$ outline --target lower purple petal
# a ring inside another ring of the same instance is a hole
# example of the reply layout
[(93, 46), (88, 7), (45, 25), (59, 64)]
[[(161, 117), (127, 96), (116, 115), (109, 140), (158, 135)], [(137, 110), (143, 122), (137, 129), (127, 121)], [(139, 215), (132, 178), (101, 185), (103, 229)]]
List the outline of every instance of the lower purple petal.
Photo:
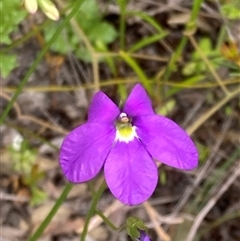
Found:
[(156, 115), (149, 115), (136, 118), (134, 124), (137, 128), (136, 132), (151, 155), (155, 159), (163, 163), (176, 168), (188, 170), (195, 168), (198, 164), (198, 153), (197, 149), (195, 145), (191, 139), (185, 131), (173, 121), (165, 117)]
[(148, 152), (139, 140), (135, 138), (134, 140), (129, 142), (129, 143), (117, 141), (115, 145), (109, 154), (105, 163), (104, 168), (105, 178), (109, 188), (113, 195), (118, 199), (125, 204), (132, 205), (136, 205), (142, 203), (148, 199), (152, 194), (157, 184), (158, 176), (157, 168), (156, 164), (151, 157)]
[(96, 176), (102, 167), (105, 160), (111, 148), (114, 141), (115, 135), (115, 129), (107, 125), (93, 124), (85, 124), (78, 127), (69, 133), (64, 140), (62, 146), (60, 150), (60, 165), (66, 178), (71, 182), (78, 183), (87, 181), (91, 179)]

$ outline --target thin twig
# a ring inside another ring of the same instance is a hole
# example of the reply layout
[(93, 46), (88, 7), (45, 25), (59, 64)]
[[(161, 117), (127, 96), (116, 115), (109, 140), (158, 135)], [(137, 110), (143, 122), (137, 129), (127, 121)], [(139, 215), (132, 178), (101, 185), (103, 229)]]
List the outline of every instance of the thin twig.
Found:
[[(23, 115), (21, 110), (17, 102), (16, 101), (13, 105), (14, 109), (15, 110), (17, 115), (17, 119), (21, 119), (30, 121), (35, 123), (45, 128), (47, 128), (57, 132), (65, 135), (68, 134), (68, 131), (65, 129), (51, 124), (47, 122), (36, 118), (32, 116), (27, 115)], [(4, 92), (0, 92), (0, 96), (9, 101), (11, 100), (11, 97), (9, 96)]]
[[(23, 92), (30, 92), (28, 91), (37, 92), (61, 92), (74, 91), (78, 91), (83, 89), (87, 90), (88, 89), (94, 89), (96, 85), (92, 84), (82, 84), (81, 86), (77, 85), (65, 86), (29, 86), (25, 88), (24, 88)], [(178, 88), (197, 89), (201, 89), (218, 87), (219, 85), (216, 83), (208, 83), (196, 84), (193, 86), (188, 84), (184, 84), (178, 83), (171, 81), (169, 81), (164, 83), (160, 81), (160, 84), (164, 84), (165, 86), (169, 86)], [(105, 81), (101, 81), (101, 83), (99, 83), (100, 87), (110, 86), (128, 83), (136, 83), (140, 81), (137, 78), (133, 77), (129, 78), (127, 78), (121, 79), (122, 78), (110, 79)], [(240, 84), (240, 82), (238, 78), (231, 80), (226, 80), (224, 81), (224, 85), (229, 85)], [(2, 90), (7, 93), (12, 93), (16, 91), (16, 87), (11, 87), (3, 86)], [(153, 81), (149, 80), (149, 83), (153, 83)]]
[(51, 130), (55, 131), (64, 135), (66, 135), (70, 132), (65, 129), (57, 126), (55, 126), (47, 122), (36, 118), (32, 116), (26, 115), (20, 115), (19, 114), (18, 119), (27, 120), (35, 123), (47, 129), (51, 129)]
[(221, 131), (222, 134), (221, 135), (217, 140), (217, 141), (210, 155), (201, 169), (199, 169), (199, 171), (192, 185), (188, 188), (186, 190), (183, 195), (183, 199), (179, 202), (173, 213), (174, 214), (176, 215), (181, 209), (185, 204), (191, 195), (193, 191), (198, 185), (202, 180), (204, 176), (209, 175), (209, 174), (215, 166), (217, 164), (216, 161), (212, 161), (218, 152), (221, 145), (225, 137), (231, 123), (232, 118), (229, 118), (225, 123), (222, 128)]
[(26, 203), (24, 202), (29, 202), (30, 200), (30, 198), (26, 197), (22, 197), (11, 194), (6, 193), (4, 192), (0, 192), (0, 200), (8, 201), (21, 202)]
[(188, 127), (186, 131), (187, 131), (190, 136), (192, 134), (204, 123), (217, 111), (232, 99), (237, 96), (240, 92), (240, 91), (239, 87), (238, 89), (232, 92), (231, 92), (224, 97), (221, 101), (209, 110), (203, 114), (202, 114), (200, 118), (196, 121), (189, 127)]
[(146, 211), (147, 212), (150, 219), (153, 224), (154, 227), (160, 239), (162, 239), (164, 241), (171, 241), (171, 239), (170, 237), (164, 230), (160, 225), (158, 219), (157, 221), (158, 217), (157, 219), (158, 214), (155, 210), (149, 203), (150, 202), (147, 202), (143, 203), (143, 205)]

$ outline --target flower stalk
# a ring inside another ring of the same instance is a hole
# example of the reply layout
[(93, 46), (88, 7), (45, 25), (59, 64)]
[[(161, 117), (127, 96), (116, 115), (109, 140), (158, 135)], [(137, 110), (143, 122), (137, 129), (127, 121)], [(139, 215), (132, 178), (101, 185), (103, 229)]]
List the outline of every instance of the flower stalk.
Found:
[(96, 207), (98, 203), (98, 202), (101, 197), (103, 193), (106, 188), (106, 183), (107, 182), (103, 181), (97, 192), (94, 193), (92, 201), (90, 208), (86, 217), (85, 223), (82, 234), (81, 233), (80, 241), (85, 241), (87, 235), (88, 229), (89, 224), (92, 217), (96, 211)]

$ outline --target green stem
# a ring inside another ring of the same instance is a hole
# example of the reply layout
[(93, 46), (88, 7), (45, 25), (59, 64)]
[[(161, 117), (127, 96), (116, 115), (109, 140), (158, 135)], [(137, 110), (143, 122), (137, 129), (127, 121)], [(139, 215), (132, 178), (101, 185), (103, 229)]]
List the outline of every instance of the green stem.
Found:
[(118, 2), (120, 9), (120, 24), (119, 28), (120, 38), (120, 49), (123, 50), (124, 50), (125, 46), (125, 36), (126, 26), (125, 22), (126, 10), (127, 0), (118, 0)]
[(52, 209), (45, 219), (38, 228), (35, 232), (28, 240), (29, 241), (36, 241), (41, 236), (45, 229), (48, 225), (58, 210), (59, 208), (67, 197), (68, 193), (69, 193), (73, 186), (73, 184), (69, 183), (67, 183), (61, 195), (58, 199), (54, 205)]
[(170, 76), (171, 72), (175, 70), (175, 63), (179, 60), (186, 45), (187, 41), (188, 40), (186, 36), (183, 36), (183, 37), (180, 42), (176, 50), (171, 57), (171, 58), (168, 65), (165, 73), (163, 77), (163, 81), (168, 80)]
[(121, 228), (122, 227), (119, 228), (114, 225), (101, 211), (97, 210), (96, 209), (95, 213), (100, 216), (105, 223), (112, 229), (115, 231), (119, 231)]
[[(179, 60), (186, 45), (188, 40), (186, 36), (183, 36), (175, 52), (171, 57), (170, 61), (168, 65), (165, 73), (163, 77), (163, 80), (168, 80), (170, 76), (171, 72), (175, 70), (175, 63)], [(185, 32), (191, 31), (193, 33), (195, 32), (192, 30), (196, 28), (196, 23), (195, 23), (199, 13), (201, 6), (201, 5), (204, 0), (196, 0), (194, 1), (193, 2), (193, 6), (189, 22), (186, 25), (185, 30), (186, 28)]]
[(190, 23), (192, 21), (195, 21), (198, 16), (201, 6), (201, 5), (204, 0), (196, 0), (194, 1), (193, 2), (193, 6), (190, 19)]
[(90, 220), (94, 214), (96, 210), (96, 207), (100, 198), (106, 187), (106, 183), (104, 180), (100, 187), (98, 191), (94, 194), (90, 208), (86, 217), (85, 223), (83, 231), (81, 235), (80, 241), (85, 241), (87, 235), (89, 223), (90, 223)]
[(125, 52), (121, 51), (119, 53), (120, 55), (123, 59), (135, 72), (139, 78), (141, 82), (148, 92), (151, 93), (151, 88), (150, 83), (148, 78), (145, 74), (141, 68), (133, 58), (131, 58), (129, 54)]
[(50, 47), (54, 42), (57, 38), (61, 32), (70, 20), (77, 12), (84, 1), (85, 0), (77, 0), (73, 8), (73, 9), (70, 13), (64, 20), (61, 25), (57, 28), (55, 33), (53, 36), (42, 50), (30, 68), (25, 76), (20, 83), (16, 91), (12, 97), (12, 98), (5, 109), (0, 117), (0, 124), (3, 124), (4, 121), (12, 107), (14, 103), (17, 99), (19, 95), (22, 91), (32, 73), (33, 73), (35, 69)]

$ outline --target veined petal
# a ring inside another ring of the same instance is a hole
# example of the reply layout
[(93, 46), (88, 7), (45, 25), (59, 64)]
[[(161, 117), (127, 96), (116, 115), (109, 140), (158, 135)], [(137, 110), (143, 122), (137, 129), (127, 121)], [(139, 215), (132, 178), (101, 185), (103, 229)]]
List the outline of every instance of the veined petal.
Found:
[(126, 114), (132, 117), (133, 117), (141, 115), (145, 115), (154, 114), (154, 112), (152, 106), (151, 101), (146, 92), (144, 88), (139, 84), (138, 84), (136, 85), (135, 85), (125, 103), (123, 110), (123, 112), (128, 113)]
[(93, 98), (91, 104), (89, 108), (88, 117), (88, 123), (113, 123), (118, 116), (119, 116), (120, 112), (119, 108), (118, 108), (112, 100), (106, 95), (102, 92), (100, 91), (96, 93)]
[(197, 149), (195, 145), (191, 139), (185, 131), (173, 121), (165, 117), (157, 115), (150, 115), (148, 116), (138, 117), (133, 124), (137, 127), (136, 131), (139, 137), (153, 158), (163, 163), (176, 168), (188, 170), (192, 169), (196, 167), (198, 163), (198, 153)]
[(158, 176), (157, 168), (156, 164), (151, 157), (145, 148), (139, 140), (135, 138), (134, 140), (128, 143), (122, 142), (117, 141), (108, 156), (104, 166), (104, 172), (106, 181), (110, 190), (115, 197), (125, 204), (132, 205), (136, 205), (141, 203), (147, 200), (152, 194), (157, 184)]
[(78, 127), (68, 134), (64, 140), (62, 146), (60, 150), (60, 165), (67, 179), (71, 182), (78, 183), (87, 181), (91, 179), (96, 176), (102, 167), (107, 156), (111, 148), (114, 141), (116, 130), (112, 128), (107, 125), (93, 124), (85, 124)]

